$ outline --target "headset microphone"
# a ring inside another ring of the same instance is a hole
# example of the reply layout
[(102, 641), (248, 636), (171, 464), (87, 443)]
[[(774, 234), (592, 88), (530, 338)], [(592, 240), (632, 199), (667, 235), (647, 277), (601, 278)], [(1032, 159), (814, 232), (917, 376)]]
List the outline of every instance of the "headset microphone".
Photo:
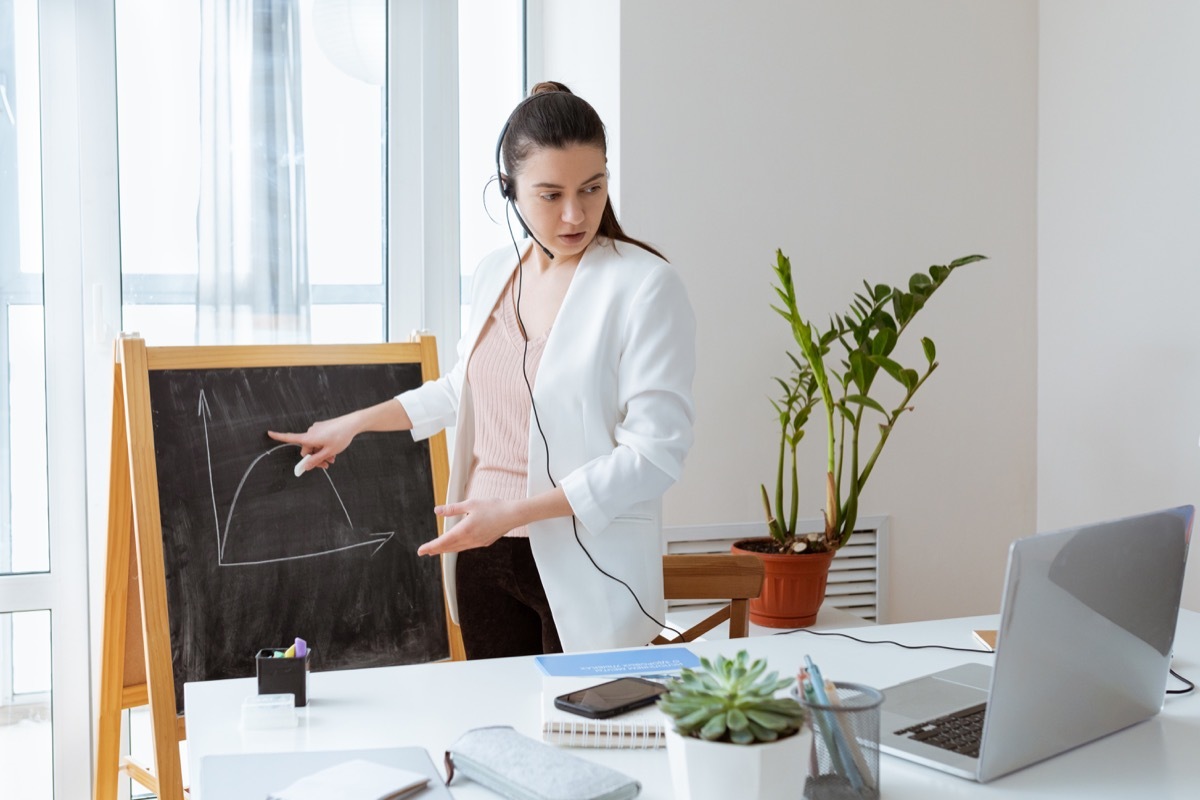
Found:
[[(512, 208), (523, 230), (538, 246), (551, 261), (555, 258), (554, 254), (532, 234), (530, 229), (523, 219), (516, 204), (515, 197), (509, 197), (506, 193), (505, 195), (508, 199), (510, 207)], [(502, 195), (505, 193), (504, 185), (502, 181), (501, 186)]]

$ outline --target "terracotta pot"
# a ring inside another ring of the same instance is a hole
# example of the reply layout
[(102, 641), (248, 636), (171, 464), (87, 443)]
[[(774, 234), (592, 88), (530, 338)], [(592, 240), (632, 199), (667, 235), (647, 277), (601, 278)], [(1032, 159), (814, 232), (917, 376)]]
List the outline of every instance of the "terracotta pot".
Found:
[(813, 624), (825, 596), (828, 574), (834, 553), (773, 554), (741, 549), (739, 545), (748, 540), (733, 543), (731, 551), (738, 554), (753, 554), (764, 562), (764, 582), (760, 596), (750, 601), (750, 622), (767, 627), (784, 628), (806, 627)]

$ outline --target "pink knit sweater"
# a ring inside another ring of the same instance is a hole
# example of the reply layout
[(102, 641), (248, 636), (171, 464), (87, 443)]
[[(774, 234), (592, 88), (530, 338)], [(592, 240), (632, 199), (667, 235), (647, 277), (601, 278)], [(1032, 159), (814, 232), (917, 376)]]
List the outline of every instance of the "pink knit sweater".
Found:
[[(510, 280), (478, 339), (468, 364), (466, 379), (472, 390), (475, 435), (471, 466), (465, 492), (466, 499), (519, 499), (527, 496), (528, 452), (531, 399), (522, 371), (523, 354), (530, 387), (534, 385), (537, 371), (549, 331), (529, 341), (527, 355), (515, 311), (513, 284)], [(508, 532), (506, 536), (528, 536), (527, 530), (523, 527)]]

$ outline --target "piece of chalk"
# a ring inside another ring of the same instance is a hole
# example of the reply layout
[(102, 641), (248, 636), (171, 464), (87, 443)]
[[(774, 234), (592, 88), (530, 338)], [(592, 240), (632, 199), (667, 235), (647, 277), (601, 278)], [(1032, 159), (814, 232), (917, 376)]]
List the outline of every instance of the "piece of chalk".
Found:
[(307, 645), (304, 639), (297, 637), (294, 644), (295, 650), (295, 657), (302, 658), (306, 656), (307, 652)]
[(289, 648), (284, 652), (284, 658), (291, 658), (295, 657), (296, 651), (295, 645), (287, 647)]
[(284, 651), (280, 650), (275, 650), (273, 656), (275, 658), (282, 658), (284, 654)]
[(294, 468), (294, 475), (300, 478), (305, 471), (306, 464), (310, 461), (311, 455), (305, 455), (296, 465)]

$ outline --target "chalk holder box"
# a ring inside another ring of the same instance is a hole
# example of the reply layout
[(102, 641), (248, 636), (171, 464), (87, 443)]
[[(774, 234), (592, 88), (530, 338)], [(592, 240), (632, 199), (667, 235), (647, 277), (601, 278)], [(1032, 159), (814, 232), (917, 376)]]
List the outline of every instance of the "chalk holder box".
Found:
[(295, 698), (295, 707), (307, 706), (307, 678), (312, 651), (310, 647), (304, 657), (278, 658), (274, 657), (274, 653), (287, 648), (265, 648), (258, 651), (255, 658), (257, 679), (258, 695), (292, 693)]

